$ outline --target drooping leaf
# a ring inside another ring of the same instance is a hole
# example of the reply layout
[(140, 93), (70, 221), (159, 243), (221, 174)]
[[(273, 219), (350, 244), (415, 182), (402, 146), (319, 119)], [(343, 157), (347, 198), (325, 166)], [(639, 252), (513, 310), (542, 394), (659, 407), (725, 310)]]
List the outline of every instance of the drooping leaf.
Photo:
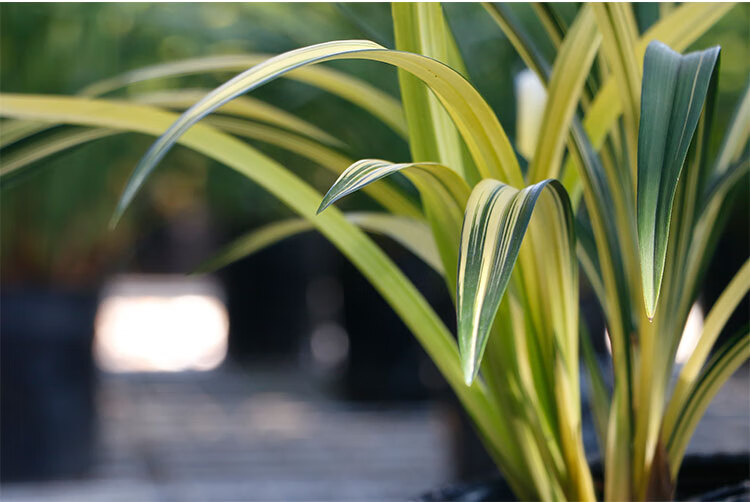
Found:
[(377, 159), (363, 159), (352, 164), (341, 175), (325, 195), (318, 209), (319, 213), (338, 200), (378, 180), (400, 171), (412, 168), (427, 172), (446, 188), (458, 203), (465, 205), (470, 193), (468, 185), (453, 171), (439, 164), (426, 162), (418, 163), (394, 163)]
[(515, 185), (522, 185), (522, 178), (515, 154), (502, 127), (491, 109), (474, 88), (459, 74), (439, 62), (416, 54), (388, 50), (370, 41), (335, 41), (316, 45), (292, 51), (275, 57), (240, 74), (216, 89), (182, 115), (152, 146), (136, 167), (123, 193), (113, 218), (113, 223), (120, 217), (146, 178), (179, 137), (198, 121), (226, 102), (298, 67), (335, 59), (362, 59), (379, 61), (394, 65), (411, 73), (427, 83), (449, 113), (459, 129), (479, 169), (483, 174), (502, 178)]
[(420, 194), (425, 215), (432, 229), (437, 247), (443, 264), (444, 276), (451, 293), (455, 292), (458, 257), (458, 246), (462, 216), (465, 206), (470, 194), (470, 188), (460, 175), (447, 167), (434, 163), (405, 163), (397, 164), (375, 159), (365, 159), (353, 164), (341, 175), (328, 192), (321, 203), (319, 211), (323, 210), (331, 204), (343, 197), (393, 173), (403, 171), (406, 176), (417, 188)]
[(641, 95), (641, 117), (639, 131), (637, 197), (637, 220), (641, 265), (641, 274), (646, 313), (650, 319), (654, 316), (662, 280), (673, 201), (681, 171), (709, 89), (709, 85), (717, 68), (719, 49), (715, 48), (682, 56), (660, 42), (651, 42), (644, 60), (643, 83)]
[[(271, 159), (237, 139), (204, 124), (199, 124), (178, 139), (180, 143), (234, 169), (260, 185), (300, 215), (312, 221), (316, 228), (347, 256), (386, 300), (420, 342), (452, 387), (491, 445), (507, 443), (507, 438), (498, 427), (498, 410), (492, 399), (481, 385), (464, 386), (456, 344), (447, 328), (417, 289), (382, 251), (359, 229), (348, 221), (335, 207), (316, 217), (316, 209), (322, 196), (302, 180)], [(146, 106), (129, 103), (117, 103), (73, 97), (0, 94), (0, 117), (4, 117), (125, 130), (152, 135), (162, 134), (175, 119), (177, 115)], [(521, 472), (520, 459), (505, 455), (493, 447), (493, 453), (513, 473)]]
[[(216, 116), (205, 118), (206, 122), (234, 135), (271, 144), (297, 154), (314, 162), (325, 169), (337, 175), (342, 174), (352, 162), (351, 159), (328, 147), (317, 142), (288, 133), (282, 130), (233, 118)], [(418, 204), (407, 197), (403, 192), (392, 185), (385, 183), (365, 187), (364, 191), (382, 206), (394, 214), (419, 219), (423, 216)]]
[[(343, 143), (318, 127), (284, 110), (254, 98), (248, 97), (240, 97), (226, 104), (217, 110), (217, 113), (227, 114), (259, 121), (274, 125), (317, 140), (326, 144), (337, 147), (344, 147)], [(138, 94), (128, 95), (127, 99), (140, 103), (180, 110), (185, 110), (204, 97), (210, 91), (205, 89), (177, 89)], [(8, 129), (4, 128), (0, 136), (0, 146), (4, 146), (55, 126), (54, 124), (40, 124), (30, 123), (26, 121), (11, 121), (11, 125)]]
[[(208, 123), (231, 134), (273, 145), (297, 154), (338, 175), (344, 171), (351, 163), (350, 159), (327, 146), (280, 129), (239, 119), (218, 116), (206, 119)], [(66, 129), (38, 139), (30, 139), (31, 143), (3, 155), (3, 161), (0, 170), (0, 176), (5, 186), (26, 171), (26, 167), (55, 153), (72, 148), (82, 143), (124, 132), (110, 129), (74, 130)], [(365, 188), (365, 193), (389, 211), (397, 215), (419, 219), (423, 216), (420, 208), (400, 190), (388, 184), (380, 184)]]
[(462, 230), (458, 270), (457, 308), (459, 345), (465, 381), (469, 384), (476, 377), (494, 318), (503, 295), (507, 286), (535, 205), (543, 190), (549, 188), (549, 192), (556, 199), (568, 228), (568, 246), (572, 246), (571, 254), (575, 252), (572, 222), (568, 198), (558, 181), (546, 180), (519, 190), (494, 180), (484, 180), (475, 187), (468, 202)]
[[(368, 232), (389, 237), (409, 250), (437, 272), (442, 273), (442, 265), (429, 228), (425, 223), (409, 218), (382, 213), (356, 212), (345, 213), (348, 220)], [(315, 229), (309, 220), (296, 218), (271, 223), (255, 229), (241, 236), (223, 248), (211, 258), (198, 266), (193, 273), (208, 273), (222, 268), (236, 261), (256, 253), (285, 239)]]
[[(333, 69), (321, 67), (301, 67), (285, 75), (288, 78), (314, 86), (349, 101), (374, 115), (402, 136), (406, 137), (407, 131), (404, 115), (398, 100), (364, 81), (348, 74)], [(242, 55), (222, 55), (168, 62), (140, 68), (94, 83), (81, 90), (80, 94), (84, 96), (96, 97), (139, 82), (165, 78), (197, 74), (241, 71), (264, 62), (274, 56), (267, 54), (246, 54)]]
[[(342, 142), (313, 124), (289, 112), (260, 100), (247, 96), (243, 96), (235, 99), (218, 108), (215, 112), (264, 122), (308, 137), (335, 147), (343, 147)], [(180, 110), (185, 110), (207, 95), (210, 91), (206, 89), (181, 89), (131, 95), (129, 99), (141, 103)]]
[(15, 120), (5, 120), (0, 126), (0, 147), (4, 147), (44, 130), (51, 127), (49, 124), (42, 122)]

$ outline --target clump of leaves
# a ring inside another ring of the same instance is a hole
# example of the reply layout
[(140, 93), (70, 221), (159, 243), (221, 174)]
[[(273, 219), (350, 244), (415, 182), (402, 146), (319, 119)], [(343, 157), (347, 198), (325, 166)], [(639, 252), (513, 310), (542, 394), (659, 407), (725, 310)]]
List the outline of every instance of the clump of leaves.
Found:
[[(643, 34), (639, 32), (629, 4), (583, 4), (570, 27), (547, 5), (534, 7), (558, 54), (551, 64), (505, 5), (487, 3), (486, 9), (548, 91), (535, 150), (522, 164), (496, 115), (470, 83), (458, 48), (439, 4), (393, 4), (396, 51), (368, 41), (336, 41), (299, 49), (259, 62), (201, 98), (179, 117), (162, 109), (186, 104), (168, 93), (135, 102), (116, 102), (90, 96), (69, 97), (2, 95), (0, 114), (17, 119), (10, 129), (14, 140), (57, 122), (93, 128), (31, 150), (30, 157), (53, 153), (83, 140), (127, 130), (159, 136), (135, 170), (116, 209), (116, 222), (162, 157), (178, 142), (244, 173), (304, 218), (279, 222), (248, 234), (204, 267), (208, 271), (310, 227), (322, 232), (360, 269), (424, 346), (473, 418), (487, 448), (520, 498), (549, 500), (594, 500), (597, 495), (582, 444), (579, 357), (581, 351), (594, 388), (592, 404), (605, 464), (604, 500), (670, 498), (690, 436), (714, 394), (750, 353), (747, 329), (716, 348), (715, 341), (750, 285), (750, 262), (745, 263), (711, 310), (696, 347), (668, 394), (677, 346), (713, 250), (727, 193), (747, 174), (750, 94), (746, 92), (716, 154), (709, 150), (718, 73), (719, 48), (679, 55), (732, 6), (685, 4), (667, 13)], [(312, 125), (242, 95), (282, 75), (319, 86), (370, 111), (409, 140), (412, 160), (400, 163), (371, 159), (352, 162), (338, 151), (336, 141)], [(458, 343), (414, 286), (362, 230), (393, 236), (443, 276), (456, 305)], [(604, 312), (611, 343), (615, 385), (610, 396), (586, 337), (579, 337), (578, 284), (579, 264), (592, 285)], [(325, 197), (276, 162), (237, 138), (259, 139), (302, 154), (340, 175)], [(313, 64), (342, 59), (376, 60), (399, 68), (401, 104), (363, 82)], [(230, 68), (248, 63), (215, 58), (139, 70), (91, 88), (100, 92), (157, 76)], [(331, 204), (360, 189), (381, 205), (384, 212), (343, 214)], [(405, 176), (420, 193), (418, 204), (386, 176)], [(22, 157), (1, 169), (6, 178), (30, 162)]]

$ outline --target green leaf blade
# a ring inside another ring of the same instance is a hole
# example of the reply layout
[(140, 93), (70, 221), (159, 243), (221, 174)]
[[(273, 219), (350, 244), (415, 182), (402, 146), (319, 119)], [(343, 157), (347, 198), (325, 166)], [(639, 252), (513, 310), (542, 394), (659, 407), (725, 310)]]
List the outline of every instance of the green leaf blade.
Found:
[(678, 180), (708, 92), (710, 82), (716, 71), (719, 53), (719, 48), (714, 48), (682, 56), (660, 42), (652, 42), (646, 51), (642, 91), (638, 154), (637, 219), (643, 293), (647, 317), (653, 318), (658, 300), (664, 268), (672, 207)]

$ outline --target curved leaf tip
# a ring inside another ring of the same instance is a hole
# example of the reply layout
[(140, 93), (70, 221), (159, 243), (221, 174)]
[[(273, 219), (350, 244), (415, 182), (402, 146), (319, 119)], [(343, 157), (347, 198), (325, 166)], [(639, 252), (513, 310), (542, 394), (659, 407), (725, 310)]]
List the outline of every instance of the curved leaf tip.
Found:
[(457, 311), (459, 350), (465, 382), (469, 386), (477, 376), (495, 317), (508, 284), (536, 203), (544, 188), (551, 188), (550, 193), (557, 198), (558, 217), (549, 224), (566, 228), (568, 253), (574, 256), (574, 238), (571, 225), (572, 213), (569, 200), (562, 185), (557, 180), (546, 180), (519, 190), (496, 180), (486, 179), (475, 186), (467, 205), (461, 235), (459, 254), (457, 290)]

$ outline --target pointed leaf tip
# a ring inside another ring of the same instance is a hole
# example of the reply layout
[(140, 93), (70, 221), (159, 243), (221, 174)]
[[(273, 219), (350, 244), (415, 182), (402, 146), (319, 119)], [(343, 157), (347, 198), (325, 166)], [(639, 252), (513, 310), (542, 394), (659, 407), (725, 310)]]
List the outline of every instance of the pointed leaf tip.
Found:
[(111, 231), (115, 230), (119, 223), (124, 213), (124, 209), (120, 201), (115, 209), (108, 223), (108, 229)]
[(658, 305), (665, 264), (674, 199), (683, 166), (707, 97), (716, 88), (710, 84), (717, 74), (719, 51), (717, 47), (684, 55), (679, 54), (660, 42), (654, 41), (648, 45), (644, 60), (641, 99), (641, 109), (638, 140), (637, 205), (637, 225), (643, 295), (647, 317), (653, 318)]
[(324, 197), (316, 211), (316, 215), (318, 215), (327, 208), (330, 204), (330, 202), (327, 202), (326, 197)]

